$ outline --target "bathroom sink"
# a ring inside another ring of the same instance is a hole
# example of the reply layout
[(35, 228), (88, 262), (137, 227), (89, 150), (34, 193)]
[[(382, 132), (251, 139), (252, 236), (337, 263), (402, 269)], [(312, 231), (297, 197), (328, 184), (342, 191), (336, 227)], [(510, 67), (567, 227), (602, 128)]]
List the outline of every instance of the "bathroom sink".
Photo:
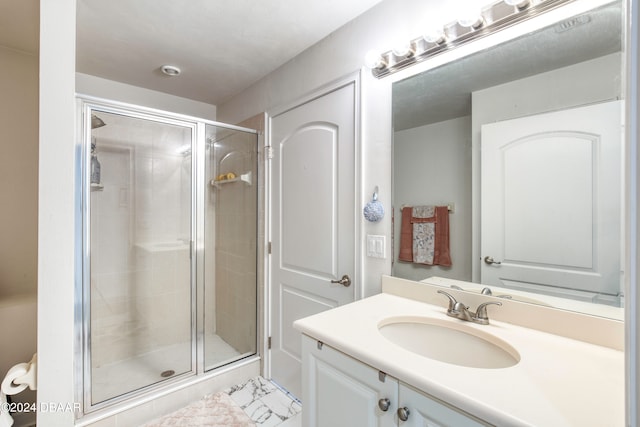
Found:
[(386, 318), (378, 326), (380, 333), (389, 341), (407, 350), (422, 356), (442, 362), (466, 367), (490, 369), (506, 368), (517, 364), (520, 359), (518, 352), (506, 342), (490, 334), (459, 322), (454, 322), (427, 317), (409, 316)]

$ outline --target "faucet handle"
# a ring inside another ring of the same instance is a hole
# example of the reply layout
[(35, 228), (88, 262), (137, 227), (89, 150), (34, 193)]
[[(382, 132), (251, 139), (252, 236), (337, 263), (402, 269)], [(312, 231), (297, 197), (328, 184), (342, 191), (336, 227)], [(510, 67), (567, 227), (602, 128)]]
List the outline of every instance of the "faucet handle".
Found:
[(454, 311), (456, 306), (458, 302), (457, 301), (453, 296), (446, 292), (442, 290), (437, 290), (437, 294), (438, 293), (445, 295), (449, 300), (449, 304), (448, 311), (450, 312)]
[(493, 296), (495, 296), (499, 298), (511, 299), (513, 297), (510, 295), (494, 295), (492, 291), (489, 287), (484, 287), (481, 291), (480, 293), (484, 295)]
[(446, 292), (441, 290), (439, 290), (436, 292), (443, 294), (449, 298), (449, 302), (448, 313), (461, 313), (465, 312), (470, 308), (464, 304), (463, 303), (456, 300), (453, 296)]
[(503, 304), (500, 302), (495, 302), (486, 302), (479, 305), (472, 319), (473, 322), (485, 325), (489, 324), (489, 320), (486, 307), (489, 305), (496, 305), (500, 306)]

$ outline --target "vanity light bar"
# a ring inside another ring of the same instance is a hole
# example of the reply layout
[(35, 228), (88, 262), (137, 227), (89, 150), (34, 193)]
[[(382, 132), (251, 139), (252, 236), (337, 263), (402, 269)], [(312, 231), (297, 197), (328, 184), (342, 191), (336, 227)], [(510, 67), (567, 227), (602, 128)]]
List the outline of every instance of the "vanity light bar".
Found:
[(481, 13), (476, 20), (465, 22), (457, 21), (447, 24), (443, 28), (410, 41), (408, 51), (399, 52), (392, 50), (378, 55), (374, 51), (367, 54), (366, 64), (371, 70), (374, 77), (381, 78), (389, 75), (429, 58), (523, 21), (547, 11), (577, 0), (500, 0), (482, 8)]

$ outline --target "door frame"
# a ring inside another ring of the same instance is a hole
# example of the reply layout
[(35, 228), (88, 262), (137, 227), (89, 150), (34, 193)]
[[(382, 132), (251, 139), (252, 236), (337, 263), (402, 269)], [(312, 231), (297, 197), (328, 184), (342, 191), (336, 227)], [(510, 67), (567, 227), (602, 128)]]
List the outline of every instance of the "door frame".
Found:
[(264, 145), (265, 195), (265, 208), (264, 275), (264, 294), (262, 315), (263, 329), (263, 339), (259, 346), (263, 357), (262, 374), (265, 378), (271, 378), (271, 352), (269, 344), (269, 338), (272, 332), (271, 327), (271, 303), (272, 299), (271, 290), (271, 266), (272, 258), (269, 249), (269, 245), (272, 240), (272, 158), (271, 123), (274, 118), (289, 111), (349, 85), (353, 83), (355, 96), (354, 109), (354, 193), (356, 201), (353, 222), (355, 243), (354, 248), (354, 270), (352, 281), (354, 300), (361, 299), (364, 293), (361, 281), (363, 264), (361, 255), (362, 221), (358, 207), (362, 198), (362, 172), (361, 125), (362, 121), (361, 112), (361, 71), (358, 70), (321, 86), (299, 97), (292, 101), (273, 108), (269, 108), (266, 112)]

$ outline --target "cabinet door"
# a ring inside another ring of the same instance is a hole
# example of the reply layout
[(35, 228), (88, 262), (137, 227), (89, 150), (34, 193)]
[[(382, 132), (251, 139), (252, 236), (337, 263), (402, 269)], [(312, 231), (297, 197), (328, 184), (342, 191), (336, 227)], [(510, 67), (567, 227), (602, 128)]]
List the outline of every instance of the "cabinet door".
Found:
[[(319, 347), (316, 340), (303, 336), (302, 356), (303, 416), (303, 426), (308, 427), (358, 427), (391, 426), (395, 425), (394, 415), (397, 409), (398, 381), (388, 376), (382, 381), (379, 371), (348, 356), (326, 345)], [(389, 405), (386, 411), (382, 410), (380, 400), (388, 399)]]
[(406, 421), (399, 420), (400, 427), (415, 427), (419, 426), (426, 427), (485, 427), (490, 425), (468, 414), (461, 412), (457, 409), (426, 395), (407, 385), (399, 382), (399, 406), (409, 410), (409, 414)]

